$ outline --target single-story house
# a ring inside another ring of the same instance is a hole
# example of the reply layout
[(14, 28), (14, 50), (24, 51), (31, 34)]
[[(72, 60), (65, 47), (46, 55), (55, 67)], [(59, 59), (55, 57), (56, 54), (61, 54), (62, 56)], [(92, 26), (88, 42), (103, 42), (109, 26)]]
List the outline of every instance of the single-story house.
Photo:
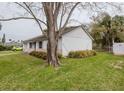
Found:
[[(67, 27), (63, 32), (58, 42), (58, 52), (62, 54), (63, 56), (67, 56), (70, 51), (83, 50), (92, 50), (92, 42), (93, 38), (91, 36), (88, 31), (84, 30), (85, 29), (81, 26), (77, 26), (73, 27)], [(36, 37), (23, 41), (23, 51), (29, 53), (32, 51), (46, 51), (47, 49), (47, 38), (43, 35), (41, 35)]]

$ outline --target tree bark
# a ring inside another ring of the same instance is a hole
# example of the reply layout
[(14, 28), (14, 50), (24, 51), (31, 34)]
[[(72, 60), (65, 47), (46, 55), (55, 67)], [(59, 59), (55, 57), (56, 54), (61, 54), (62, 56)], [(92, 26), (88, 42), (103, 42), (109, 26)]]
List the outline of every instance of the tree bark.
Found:
[(47, 47), (47, 58), (48, 64), (53, 66), (56, 67), (60, 65), (59, 63), (57, 50), (58, 48), (58, 41), (55, 37), (55, 31), (54, 27), (50, 27), (50, 31), (48, 31), (49, 33), (49, 35)]
[(54, 21), (53, 8), (52, 10), (53, 6), (51, 5), (50, 7), (50, 5), (46, 7), (47, 11), (46, 13), (47, 15), (47, 26), (48, 30), (47, 33), (48, 37), (47, 52), (47, 60), (49, 65), (53, 65), (55, 67), (59, 66), (59, 62), (57, 54), (58, 43), (58, 39), (56, 37), (56, 28), (55, 30), (56, 26)]
[(57, 41), (53, 41), (49, 39), (48, 41), (47, 48), (47, 58), (48, 64), (54, 66), (54, 67), (58, 67), (60, 64), (59, 60), (58, 59), (58, 55), (57, 50), (58, 46)]

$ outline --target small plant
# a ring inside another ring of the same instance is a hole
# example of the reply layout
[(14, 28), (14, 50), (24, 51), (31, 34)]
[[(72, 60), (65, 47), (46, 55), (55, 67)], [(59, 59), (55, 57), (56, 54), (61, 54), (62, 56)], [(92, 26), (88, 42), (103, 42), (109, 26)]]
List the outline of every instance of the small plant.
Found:
[(0, 45), (0, 51), (2, 51), (6, 50), (6, 47), (2, 45)]
[(12, 51), (22, 51), (23, 50), (22, 47), (15, 47), (15, 45), (12, 49)]
[(58, 57), (59, 59), (63, 57), (62, 54), (58, 53)]
[(12, 47), (14, 46), (6, 46), (0, 45), (0, 51), (3, 51), (12, 50)]
[(73, 51), (69, 52), (68, 57), (71, 58), (82, 58), (96, 55), (96, 52), (93, 50), (82, 50), (84, 51), (80, 50), (82, 51)]
[[(31, 51), (33, 52), (29, 53), (29, 55), (37, 57), (38, 58), (42, 58), (40, 59), (46, 60), (47, 58), (47, 53), (43, 51)], [(60, 54), (58, 54), (58, 58), (62, 58), (62, 55)]]
[(42, 58), (42, 59), (46, 60), (47, 56), (47, 53), (42, 51), (43, 52), (33, 51), (30, 53), (29, 54), (38, 58)]

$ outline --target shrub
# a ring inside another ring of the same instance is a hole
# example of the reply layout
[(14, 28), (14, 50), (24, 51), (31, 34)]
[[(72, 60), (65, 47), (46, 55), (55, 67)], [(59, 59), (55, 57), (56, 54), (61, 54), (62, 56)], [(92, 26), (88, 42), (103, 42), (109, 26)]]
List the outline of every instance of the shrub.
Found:
[(14, 46), (6, 46), (0, 45), (0, 51), (11, 50), (12, 50), (12, 47)]
[(24, 49), (21, 47), (14, 47), (16, 46), (12, 47), (12, 51), (22, 51)]
[(63, 57), (62, 54), (58, 53), (58, 57), (59, 59)]
[(46, 60), (47, 56), (47, 54), (48, 53), (44, 52), (39, 51), (41, 52), (33, 51), (30, 53), (29, 54), (38, 58), (42, 58), (42, 59)]
[(5, 49), (6, 48), (2, 45), (0, 45), (0, 51), (4, 51)]
[[(45, 61), (47, 58), (47, 53), (42, 51), (32, 51), (32, 52), (28, 54), (34, 56), (35, 56), (35, 57), (44, 59)], [(62, 55), (60, 54), (58, 54), (58, 58), (62, 58)]]
[(13, 46), (6, 46), (6, 50), (12, 50)]
[(96, 52), (93, 50), (84, 50), (82, 51), (73, 51), (69, 52), (68, 57), (71, 58), (82, 58), (96, 55)]

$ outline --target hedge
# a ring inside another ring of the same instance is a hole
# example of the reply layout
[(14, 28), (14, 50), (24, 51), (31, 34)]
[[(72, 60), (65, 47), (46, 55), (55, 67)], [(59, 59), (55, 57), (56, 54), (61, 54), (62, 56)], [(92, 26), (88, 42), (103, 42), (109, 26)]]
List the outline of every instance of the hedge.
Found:
[(91, 56), (95, 56), (96, 54), (97, 53), (93, 50), (82, 50), (84, 51), (80, 50), (82, 51), (73, 51), (69, 52), (68, 57), (71, 58), (83, 58)]
[(12, 47), (14, 46), (6, 46), (0, 45), (0, 51), (11, 50), (12, 50)]
[[(47, 53), (42, 51), (31, 51), (33, 52), (29, 53), (29, 55), (34, 56), (38, 58), (40, 58), (44, 60), (48, 59), (47, 58)], [(58, 54), (58, 58), (62, 58), (62, 55), (60, 54)]]

